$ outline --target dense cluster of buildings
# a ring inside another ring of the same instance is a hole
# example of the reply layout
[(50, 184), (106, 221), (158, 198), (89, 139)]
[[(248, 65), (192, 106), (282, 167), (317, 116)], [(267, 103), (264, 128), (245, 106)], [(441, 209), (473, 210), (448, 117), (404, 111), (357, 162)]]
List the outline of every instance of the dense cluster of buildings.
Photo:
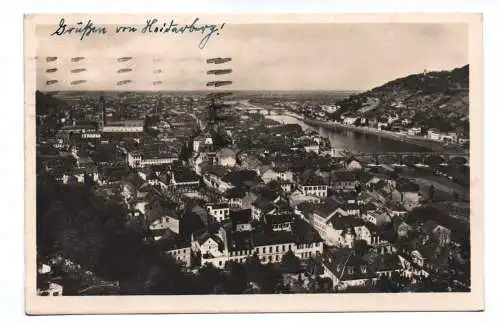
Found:
[[(353, 287), (371, 286), (383, 277), (406, 277), (409, 286), (419, 283), (423, 277), (433, 277), (440, 272), (452, 272), (457, 278), (464, 274), (469, 261), (460, 257), (460, 249), (465, 242), (461, 238), (463, 224), (447, 215), (433, 220), (407, 216), (430, 201), (417, 183), (383, 167), (341, 154), (334, 154), (324, 138), (313, 132), (306, 133), (293, 125), (282, 125), (258, 115), (244, 113), (220, 125), (199, 129), (199, 123), (177, 115), (171, 118), (168, 129), (151, 133), (143, 121), (122, 121), (114, 123), (106, 121), (106, 103), (101, 99), (102, 122), (96, 127), (73, 124), (63, 124), (53, 138), (39, 138), (37, 155), (39, 162), (38, 171), (46, 172), (65, 185), (89, 184), (102, 194), (118, 197), (128, 210), (128, 217), (143, 219), (151, 233), (150, 239), (187, 268), (194, 271), (209, 264), (223, 270), (228, 262), (244, 263), (250, 256), (256, 256), (263, 263), (280, 263), (287, 252), (293, 252), (302, 263), (312, 260), (320, 267), (314, 274), (332, 279), (334, 289), (343, 290)], [(222, 132), (230, 141), (224, 146), (216, 145), (216, 137)], [(183, 147), (190, 147), (189, 155), (182, 157)], [(467, 285), (467, 279), (455, 278), (460, 284)], [(196, 110), (187, 110), (187, 114), (197, 114)], [(154, 127), (161, 128), (159, 120)]]

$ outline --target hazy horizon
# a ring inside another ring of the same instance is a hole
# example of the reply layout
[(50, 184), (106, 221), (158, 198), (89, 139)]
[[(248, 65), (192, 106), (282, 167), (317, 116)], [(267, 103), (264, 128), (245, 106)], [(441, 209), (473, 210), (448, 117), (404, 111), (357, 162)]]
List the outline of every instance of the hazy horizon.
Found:
[[(358, 94), (369, 91), (375, 88), (386, 84), (394, 80), (414, 75), (414, 74), (403, 75), (387, 81), (381, 84), (376, 85), (369, 89), (365, 90), (358, 90), (354, 89), (350, 90), (344, 89), (323, 89), (313, 90), (307, 89), (285, 90), (260, 90), (252, 89), (246, 90), (242, 89), (232, 90), (225, 90), (223, 87), (215, 90), (206, 89), (192, 90), (155, 90), (151, 89), (137, 90), (117, 89), (107, 90), (81, 90), (75, 89), (53, 90), (42, 90), (38, 89), (36, 90), (45, 93), (72, 93), (70, 92), (79, 93), (81, 92), (90, 93), (96, 92), (101, 93), (111, 93), (115, 92), (120, 93), (126, 92), (137, 93), (180, 93), (184, 92), (189, 93), (203, 93), (226, 92), (238, 93), (249, 92), (274, 93), (297, 93), (304, 92), (308, 93), (315, 92), (319, 93), (322, 92)], [(438, 70), (426, 71), (429, 73), (436, 72), (451, 71), (455, 69), (464, 67), (470, 64), (465, 64), (465, 65), (452, 68), (448, 70)]]
[[(173, 91), (205, 91), (207, 82), (213, 80), (231, 80), (233, 85), (217, 88), (223, 91), (346, 91), (364, 92), (398, 78), (427, 71), (451, 70), (468, 64), (468, 23), (285, 23), (249, 23), (245, 24), (227, 24), (223, 33), (210, 41), (204, 49), (197, 48), (198, 35), (187, 35), (180, 37), (152, 35), (147, 38), (140, 34), (123, 34), (118, 37), (111, 33), (97, 37), (90, 37), (82, 41), (76, 37), (50, 37), (55, 27), (50, 25), (37, 26), (38, 43), (37, 56), (37, 88), (44, 91), (79, 90), (93, 90), (98, 91), (117, 90), (117, 81), (128, 80), (133, 82), (120, 86), (119, 91)], [(206, 59), (212, 57), (232, 57), (232, 62), (218, 65), (206, 64)], [(207, 70), (215, 68), (232, 68), (232, 74), (217, 76), (207, 75)], [(45, 57), (58, 55), (55, 53), (65, 53), (55, 61), (47, 62)], [(125, 56), (134, 57), (126, 62), (117, 62), (118, 58)], [(70, 59), (78, 56), (86, 59), (75, 63)], [(46, 85), (47, 80), (59, 80), (53, 85)], [(74, 87), (70, 82), (87, 80)], [(118, 73), (119, 70), (131, 70), (127, 73)], [(54, 72), (46, 73), (49, 69), (58, 69)]]

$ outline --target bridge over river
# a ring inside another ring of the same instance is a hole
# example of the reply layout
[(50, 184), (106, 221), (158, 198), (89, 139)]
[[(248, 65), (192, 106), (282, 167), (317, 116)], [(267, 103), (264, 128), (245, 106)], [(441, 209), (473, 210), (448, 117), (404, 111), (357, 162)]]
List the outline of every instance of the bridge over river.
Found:
[(346, 156), (349, 157), (369, 158), (382, 163), (398, 163), (402, 164), (410, 162), (414, 163), (423, 163), (427, 164), (429, 160), (444, 162), (446, 163), (450, 162), (463, 163), (461, 164), (469, 163), (469, 153), (446, 153), (429, 151), (431, 152), (350, 152), (352, 153), (347, 152)]

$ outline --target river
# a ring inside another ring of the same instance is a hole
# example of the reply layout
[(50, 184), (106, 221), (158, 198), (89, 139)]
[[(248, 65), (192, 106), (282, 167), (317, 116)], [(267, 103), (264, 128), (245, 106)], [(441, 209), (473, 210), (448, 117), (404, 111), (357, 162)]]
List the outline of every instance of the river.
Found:
[(329, 138), (331, 147), (336, 148), (346, 149), (352, 152), (423, 152), (430, 150), (413, 144), (390, 139), (375, 135), (356, 132), (350, 130), (340, 129), (329, 129), (322, 127), (317, 127), (308, 125), (296, 118), (288, 115), (280, 115), (272, 114), (265, 117), (286, 124), (299, 124), (303, 130), (310, 128), (312, 128), (319, 132), (321, 136)]

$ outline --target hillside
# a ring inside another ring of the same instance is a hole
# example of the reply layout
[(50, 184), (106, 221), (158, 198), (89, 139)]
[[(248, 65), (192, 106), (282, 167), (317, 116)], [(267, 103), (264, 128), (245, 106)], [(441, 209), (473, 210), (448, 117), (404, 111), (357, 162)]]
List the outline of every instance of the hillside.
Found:
[(456, 131), (462, 133), (468, 133), (469, 96), (468, 92), (469, 84), (469, 65), (449, 71), (437, 71), (411, 75), (396, 79), (366, 92), (351, 96), (337, 103), (341, 108), (338, 114), (362, 116), (371, 119), (383, 120), (389, 116), (397, 115), (401, 119), (411, 120), (412, 126), (420, 126), (424, 128), (437, 128), (442, 131)]

